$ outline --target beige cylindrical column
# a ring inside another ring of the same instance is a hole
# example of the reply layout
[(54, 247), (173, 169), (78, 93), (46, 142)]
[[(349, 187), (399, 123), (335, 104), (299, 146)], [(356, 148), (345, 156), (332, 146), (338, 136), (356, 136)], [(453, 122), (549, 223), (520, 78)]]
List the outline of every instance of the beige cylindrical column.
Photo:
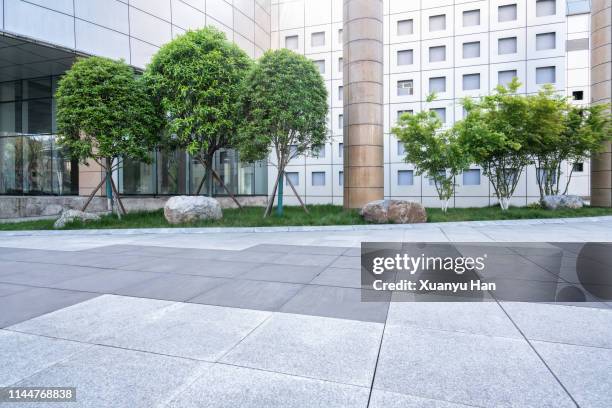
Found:
[(343, 92), (344, 110), (343, 114), (344, 154), (344, 208), (360, 208), (369, 201), (384, 199), (383, 130), (383, 0), (344, 0), (343, 45)]
[[(592, 0), (591, 29), (592, 34), (591, 45), (591, 95), (592, 103), (604, 103), (609, 105), (612, 101), (612, 0)], [(591, 163), (591, 205), (612, 207), (612, 143), (607, 141), (603, 153), (593, 156)]]

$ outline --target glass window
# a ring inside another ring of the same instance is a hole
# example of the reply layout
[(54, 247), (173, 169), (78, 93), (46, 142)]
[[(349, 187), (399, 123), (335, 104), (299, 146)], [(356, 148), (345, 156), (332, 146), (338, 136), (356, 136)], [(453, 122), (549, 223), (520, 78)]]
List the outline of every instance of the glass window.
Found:
[(397, 91), (398, 96), (402, 96), (413, 95), (413, 80), (402, 80), (397, 82)]
[(429, 47), (429, 62), (441, 62), (446, 60), (446, 47), (444, 46), (437, 46), (433, 47)]
[(414, 24), (413, 26), (413, 21), (412, 19), (408, 19), (406, 20), (401, 20), (397, 22), (397, 34), (398, 36), (409, 35), (413, 34)]
[(498, 55), (511, 54), (513, 54), (517, 52), (517, 38), (515, 37), (507, 37), (505, 38), (499, 38), (498, 41)]
[(478, 73), (474, 74), (467, 74), (463, 75), (463, 90), (476, 90), (480, 89), (480, 75), (481, 74)]
[(294, 186), (298, 186), (299, 184), (299, 173), (297, 172), (285, 172), (286, 179), (285, 184), (288, 185), (289, 185), (289, 180)]
[(323, 74), (325, 73), (325, 60), (318, 60), (314, 61), (314, 63), (317, 67), (320, 73)]
[(339, 129), (343, 129), (344, 125), (343, 114), (340, 114), (338, 117), (338, 127)]
[(513, 78), (517, 77), (517, 71), (515, 70), (507, 70), (503, 71), (499, 71), (498, 74), (498, 85), (506, 86), (511, 82)]
[(343, 186), (344, 182), (344, 173), (343, 171), (339, 171), (339, 186)]
[(341, 57), (339, 58), (338, 59), (338, 71), (341, 72), (343, 71), (343, 58)]
[(316, 32), (311, 34), (311, 46), (316, 47), (325, 45), (325, 32)]
[(397, 113), (397, 119), (398, 119), (404, 114), (413, 114), (413, 110), (398, 110)]
[(476, 26), (480, 25), (480, 11), (481, 10), (478, 9), (474, 10), (468, 10), (463, 12), (463, 26), (465, 27)]
[(429, 93), (439, 93), (446, 92), (446, 77), (433, 77), (429, 79)]
[(536, 68), (536, 84), (544, 84), (551, 83), (551, 84), (556, 82), (556, 70), (555, 66), (550, 66), (546, 67), (540, 67)]
[(299, 47), (298, 37), (299, 36), (295, 35), (293, 36), (289, 36), (285, 37), (285, 48), (292, 50), (297, 50)]
[(343, 86), (339, 86), (338, 89), (338, 100), (341, 101), (343, 100)]
[(313, 154), (315, 158), (325, 158), (326, 149), (324, 144), (320, 144), (322, 145), (316, 146), (313, 150)]
[(397, 141), (397, 145), (398, 155), (401, 156), (402, 156), (406, 154), (405, 150), (405, 146), (403, 142), (399, 141)]
[(479, 58), (480, 56), (480, 42), (478, 41), (476, 42), (468, 42), (463, 44), (463, 57), (464, 59), (473, 58)]
[[(156, 186), (154, 170), (154, 163), (147, 164), (127, 159), (123, 159), (119, 171), (119, 191), (123, 194), (148, 194), (152, 195), (156, 194)], [(200, 175), (203, 176), (203, 171)]]
[(498, 22), (502, 22), (513, 21), (517, 20), (517, 4), (509, 4), (507, 5), (503, 5), (498, 7)]
[(0, 82), (0, 102), (13, 101), (22, 99), (21, 92), (22, 87), (21, 86), (21, 81), (9, 81), (5, 82)]
[[(158, 152), (156, 165), (157, 171), (157, 193), (162, 195), (177, 194), (186, 194), (186, 168), (185, 153), (177, 150), (168, 152)], [(235, 184), (230, 179), (231, 175), (228, 168), (232, 165), (227, 161), (227, 152), (220, 152), (219, 157), (220, 155), (222, 166), (216, 170), (229, 188)], [(217, 192), (213, 190), (213, 195)]]
[(343, 143), (339, 143), (339, 147), (338, 156), (341, 158), (343, 158)]
[(398, 170), (398, 185), (403, 186), (410, 186), (414, 184), (413, 170)]
[(480, 172), (481, 174), (480, 169), (471, 169), (463, 172), (463, 185), (480, 185)]
[[(434, 186), (435, 184), (434, 179), (432, 177), (428, 177), (428, 181), (430, 186)], [(442, 170), (437, 173), (441, 176), (446, 177), (446, 171), (444, 170)]]
[(556, 14), (556, 0), (536, 0), (536, 16), (539, 17), (554, 15)]
[(573, 164), (573, 171), (576, 172), (583, 172), (584, 170), (584, 163), (580, 162), (578, 162)]
[(432, 111), (433, 111), (437, 114), (440, 119), (442, 123), (446, 123), (446, 108), (433, 108)]
[(582, 91), (573, 91), (572, 94), (572, 98), (575, 100), (583, 100), (584, 98), (584, 92)]
[(429, 31), (432, 32), (437, 31), (441, 31), (446, 29), (446, 15), (441, 15), (429, 16)]
[(549, 33), (541, 33), (536, 35), (536, 50), (548, 50), (556, 48), (556, 32), (551, 32)]
[(289, 153), (291, 158), (296, 157), (298, 152), (298, 146), (296, 145), (290, 145), (290, 151)]
[(413, 63), (413, 51), (412, 49), (410, 50), (401, 50), (397, 52), (397, 64), (400, 65), (412, 65)]
[(338, 43), (341, 44), (343, 43), (343, 29), (338, 29)]
[[(548, 171), (544, 169), (539, 168), (538, 170), (537, 168), (537, 176), (539, 179), (540, 183), (544, 183), (548, 177)], [(553, 173), (552, 176), (552, 183), (556, 183), (557, 179), (556, 177), (556, 173)]]
[(325, 177), (325, 172), (312, 172), (312, 186), (325, 186), (326, 182)]

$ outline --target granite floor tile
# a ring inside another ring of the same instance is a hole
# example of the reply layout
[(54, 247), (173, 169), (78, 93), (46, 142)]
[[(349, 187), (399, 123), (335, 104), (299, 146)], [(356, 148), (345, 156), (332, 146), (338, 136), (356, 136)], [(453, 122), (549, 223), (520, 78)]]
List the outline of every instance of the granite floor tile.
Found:
[(129, 296), (140, 297), (154, 299), (178, 301), (185, 301), (192, 298), (220, 285), (228, 282), (228, 280), (223, 278), (214, 278), (199, 276), (171, 274), (162, 274), (158, 277), (114, 290), (115, 294)]

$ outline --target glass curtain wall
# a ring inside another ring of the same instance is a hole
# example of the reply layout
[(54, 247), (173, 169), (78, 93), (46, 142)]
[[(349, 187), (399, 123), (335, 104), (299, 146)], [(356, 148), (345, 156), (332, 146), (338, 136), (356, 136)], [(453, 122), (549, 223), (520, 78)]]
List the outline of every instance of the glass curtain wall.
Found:
[(57, 85), (57, 77), (45, 77), (23, 80), (0, 82), (0, 195), (70, 195), (78, 193), (78, 163), (67, 158), (62, 149), (55, 143), (55, 114), (52, 96)]
[[(119, 189), (122, 194), (131, 195), (174, 195), (178, 194), (195, 195), (203, 179), (205, 172), (204, 167), (187, 153), (179, 151), (167, 152), (158, 151), (153, 156), (150, 164), (132, 162), (124, 159), (119, 169)], [(215, 155), (213, 167), (233, 195), (267, 195), (267, 166), (265, 162), (259, 162), (254, 164), (240, 163), (237, 152), (231, 150), (221, 150)], [(213, 184), (213, 196), (224, 196), (228, 193), (216, 180)], [(200, 195), (208, 195), (208, 183), (203, 183)]]

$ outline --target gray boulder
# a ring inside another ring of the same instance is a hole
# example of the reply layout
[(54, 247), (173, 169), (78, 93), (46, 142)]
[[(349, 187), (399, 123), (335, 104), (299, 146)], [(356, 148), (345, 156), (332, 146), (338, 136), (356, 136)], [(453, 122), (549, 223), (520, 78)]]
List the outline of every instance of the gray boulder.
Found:
[(360, 213), (366, 221), (374, 223), (396, 223), (400, 224), (419, 223), (423, 223), (427, 222), (427, 214), (425, 209), (420, 203), (402, 200), (378, 200), (366, 204), (361, 210)]
[(72, 222), (76, 220), (80, 220), (84, 222), (91, 221), (95, 221), (100, 219), (100, 216), (96, 214), (88, 213), (79, 210), (69, 209), (63, 211), (58, 219), (54, 222), (54, 228), (63, 228), (67, 223)]
[(542, 202), (543, 207), (550, 210), (554, 210), (563, 208), (572, 209), (578, 209), (584, 207), (584, 202), (581, 197), (573, 195), (548, 195), (550, 196), (545, 196)]
[(217, 220), (222, 218), (222, 211), (219, 202), (215, 199), (203, 196), (176, 196), (170, 198), (166, 203), (164, 209), (164, 214), (167, 221), (172, 224), (188, 223), (200, 220)]

